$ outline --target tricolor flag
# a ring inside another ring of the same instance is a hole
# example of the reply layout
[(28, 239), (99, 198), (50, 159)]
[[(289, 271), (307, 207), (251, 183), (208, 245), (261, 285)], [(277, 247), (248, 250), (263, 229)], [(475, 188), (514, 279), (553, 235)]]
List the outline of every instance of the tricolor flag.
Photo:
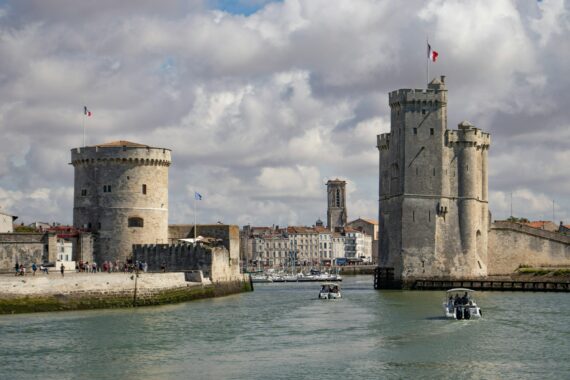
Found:
[(84, 106), (84, 115), (90, 117), (92, 115), (91, 111), (88, 110), (86, 106)]
[(429, 43), (427, 45), (427, 51), (428, 59), (432, 61), (432, 62), (436, 62), (437, 59), (439, 54), (438, 53), (437, 51), (433, 50), (432, 49)]
[(202, 200), (202, 195), (197, 192), (195, 192), (195, 200)]

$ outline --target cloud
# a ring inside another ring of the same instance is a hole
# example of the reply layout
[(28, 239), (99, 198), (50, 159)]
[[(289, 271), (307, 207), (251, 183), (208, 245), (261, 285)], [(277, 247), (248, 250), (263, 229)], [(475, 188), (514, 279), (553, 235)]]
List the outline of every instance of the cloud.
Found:
[[(310, 224), (326, 215), (326, 179), (337, 177), (348, 180), (349, 219), (360, 217), (377, 218), (378, 172), (377, 134), (389, 131), (388, 91), (425, 86), (425, 35), (441, 56), (430, 68), (431, 76), (448, 75), (450, 129), (465, 118), (492, 134), (490, 157), (490, 208), (498, 219), (510, 215), (501, 195), (524, 191), (527, 218), (544, 218), (545, 199), (555, 199), (556, 215), (568, 217), (570, 181), (567, 168), (569, 123), (567, 63), (570, 59), (569, 12), (566, 2), (552, 1), (529, 4), (504, 0), (471, 2), (457, 0), (407, 1), (340, 0), (332, 8), (329, 0), (290, 0), (239, 5), (231, 9), (219, 1), (118, 2), (103, 0), (95, 4), (67, 0), (3, 2), (0, 8), (0, 205), (30, 221), (39, 219), (71, 223), (73, 168), (68, 165), (71, 148), (81, 145), (84, 125), (88, 144), (124, 139), (172, 149), (173, 161), (170, 171), (170, 222), (193, 222), (193, 190), (206, 195), (198, 207), (201, 220), (212, 222), (266, 224)], [(80, 112), (86, 104), (95, 114), (85, 124)]]

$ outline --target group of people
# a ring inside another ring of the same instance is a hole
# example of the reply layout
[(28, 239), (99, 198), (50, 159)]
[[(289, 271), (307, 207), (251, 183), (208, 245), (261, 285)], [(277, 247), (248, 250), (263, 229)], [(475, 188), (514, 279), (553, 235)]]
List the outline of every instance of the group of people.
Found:
[(109, 273), (120, 272), (128, 273), (137, 270), (146, 272), (148, 268), (148, 264), (145, 262), (140, 262), (138, 261), (134, 264), (131, 262), (120, 263), (117, 259), (115, 262), (111, 261), (104, 261), (102, 265), (98, 266), (96, 262), (89, 263), (88, 261), (84, 262), (81, 259), (76, 266), (76, 271), (79, 272), (90, 273), (105, 272)]
[(456, 296), (454, 297), (450, 295), (449, 298), (448, 303), (450, 307), (471, 304), (471, 301), (467, 292), (466, 291), (462, 297), (459, 297), (458, 293), (454, 295)]
[[(130, 262), (126, 262), (122, 264), (118, 261), (104, 261), (102, 265), (98, 266), (96, 262), (91, 262), (80, 260), (75, 267), (76, 272), (89, 273), (106, 272), (110, 273), (115, 272), (122, 272), (127, 273), (137, 271), (147, 272), (148, 268), (148, 263), (141, 261), (137, 261), (134, 263)], [(47, 266), (34, 264), (33, 262), (30, 268), (32, 275), (35, 275), (38, 269), (45, 274), (49, 274), (49, 270)], [(26, 276), (26, 266), (18, 262), (17, 261), (14, 267), (16, 276)], [(65, 267), (62, 262), (62, 264), (56, 268), (60, 270), (62, 276), (64, 275)], [(164, 272), (166, 268), (164, 263), (161, 267), (162, 271)]]
[[(15, 275), (18, 276), (25, 276), (26, 274), (26, 267), (22, 264), (16, 262), (14, 269), (15, 269)], [(37, 266), (36, 263), (32, 263), (31, 270), (34, 277), (38, 269), (42, 272), (46, 274), (50, 274), (47, 267), (43, 265)]]

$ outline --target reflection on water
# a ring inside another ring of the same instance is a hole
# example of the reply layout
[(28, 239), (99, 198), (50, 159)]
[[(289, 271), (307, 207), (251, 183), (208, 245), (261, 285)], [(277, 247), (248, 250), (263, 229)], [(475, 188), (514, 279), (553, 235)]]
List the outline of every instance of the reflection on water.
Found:
[(308, 283), (257, 284), (255, 292), (222, 298), (158, 307), (131, 309), (0, 316), (0, 371), (2, 378), (23, 379), (38, 377), (45, 379), (239, 379), (367, 379), (390, 378), (496, 379), (567, 378), (570, 368), (567, 358), (570, 352), (570, 294), (479, 292), (476, 298), (484, 313), (482, 320), (450, 321), (441, 318), (444, 292), (374, 291), (370, 276), (345, 277), (342, 300), (317, 300), (319, 285)]

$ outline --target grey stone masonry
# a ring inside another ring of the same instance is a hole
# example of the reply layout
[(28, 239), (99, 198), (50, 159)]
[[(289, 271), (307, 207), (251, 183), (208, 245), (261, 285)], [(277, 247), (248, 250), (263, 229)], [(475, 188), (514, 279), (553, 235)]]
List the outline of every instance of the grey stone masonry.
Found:
[(346, 182), (338, 179), (327, 181), (327, 228), (332, 231), (335, 231), (335, 229), (345, 227), (347, 223), (346, 190), (345, 192)]
[(168, 170), (171, 163), (171, 153), (169, 149), (152, 147), (125, 141), (118, 141), (101, 145), (72, 149), (71, 154), (71, 162), (75, 170), (73, 223), (75, 227), (90, 230), (94, 235), (94, 260), (100, 264), (105, 260), (124, 261), (131, 255), (133, 244), (156, 244), (168, 242)]
[(487, 274), (487, 254), (489, 225), (487, 167), (487, 154), (490, 144), (490, 136), (466, 121), (460, 123), (457, 130), (448, 130), (447, 125), (447, 93), (444, 77), (432, 80), (427, 89), (400, 89), (389, 94), (389, 103), (391, 110), (391, 131), (377, 137), (380, 170), (379, 191), (380, 267), (394, 268), (395, 279), (406, 281), (421, 277), (441, 277), (452, 278), (481, 277)]

